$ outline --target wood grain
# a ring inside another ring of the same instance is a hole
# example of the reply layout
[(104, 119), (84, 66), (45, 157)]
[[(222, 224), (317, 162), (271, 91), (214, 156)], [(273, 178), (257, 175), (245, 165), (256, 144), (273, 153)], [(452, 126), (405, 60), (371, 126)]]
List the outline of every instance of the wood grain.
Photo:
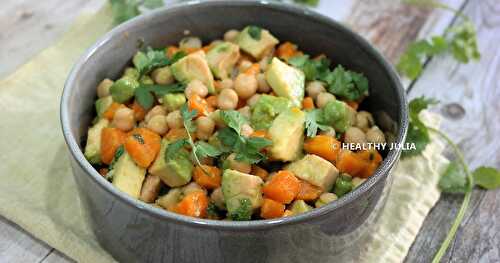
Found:
[[(443, 130), (459, 145), (472, 169), (484, 165), (500, 168), (500, 143), (496, 137), (500, 130), (500, 68), (500, 50), (497, 45), (500, 41), (500, 8), (497, 0), (470, 0), (463, 11), (472, 17), (478, 29), (479, 45), (482, 57), (479, 63), (459, 64), (451, 56), (437, 57), (428, 64), (422, 76), (415, 84), (410, 93), (411, 97), (423, 95), (439, 98), (441, 104), (433, 110), (444, 114)], [(500, 190), (486, 191), (478, 189), (474, 191), (472, 202), (464, 221), (451, 248), (445, 258), (450, 262), (499, 262), (500, 255)], [(407, 258), (407, 262), (429, 262), (447, 232), (461, 202), (462, 196), (445, 195), (427, 218), (422, 229)], [(460, 114), (460, 107), (464, 109), (464, 115)]]

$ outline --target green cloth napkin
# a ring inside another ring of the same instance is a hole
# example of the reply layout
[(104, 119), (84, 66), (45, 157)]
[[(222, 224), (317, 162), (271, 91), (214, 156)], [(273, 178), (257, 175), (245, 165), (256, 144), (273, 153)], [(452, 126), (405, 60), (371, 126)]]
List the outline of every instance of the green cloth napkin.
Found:
[[(0, 81), (0, 105), (1, 133), (0, 148), (4, 151), (0, 157), (0, 214), (19, 225), (31, 234), (79, 262), (114, 262), (113, 258), (100, 247), (89, 226), (82, 216), (82, 210), (76, 187), (69, 164), (68, 155), (59, 124), (59, 102), (65, 80), (73, 64), (92, 43), (112, 28), (112, 20), (109, 6), (96, 13), (82, 16), (62, 38), (57, 44), (45, 50), (4, 80)], [(441, 154), (443, 147), (435, 140), (421, 156), (401, 161), (394, 173), (393, 187), (375, 230), (368, 240), (362, 240), (360, 246), (363, 262), (402, 262), (426, 215), (439, 198), (439, 193), (436, 187), (439, 171), (448, 163)], [(424, 114), (424, 119), (433, 126), (438, 126), (439, 116)]]

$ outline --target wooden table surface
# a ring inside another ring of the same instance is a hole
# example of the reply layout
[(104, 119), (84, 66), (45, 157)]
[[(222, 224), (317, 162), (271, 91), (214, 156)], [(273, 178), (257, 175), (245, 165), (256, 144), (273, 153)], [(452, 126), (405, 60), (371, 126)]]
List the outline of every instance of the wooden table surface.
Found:
[[(472, 169), (482, 165), (500, 167), (500, 144), (495, 136), (500, 135), (500, 0), (441, 0), (451, 6), (461, 10), (472, 18), (478, 29), (479, 48), (483, 56), (478, 63), (458, 64), (450, 55), (435, 57), (426, 63), (423, 74), (415, 82), (404, 80), (410, 97), (424, 95), (438, 98), (441, 103), (433, 109), (444, 116), (442, 127), (461, 147)], [(395, 0), (321, 0), (319, 12), (344, 22), (371, 41), (392, 62), (396, 62), (408, 43), (415, 39), (443, 33), (448, 27), (460, 21), (452, 12), (421, 8), (404, 5)], [(67, 30), (75, 17), (83, 11), (97, 10), (105, 0), (47, 0), (43, 1), (29, 0), (3, 0), (0, 12), (0, 78), (6, 76), (43, 49), (52, 44)], [(474, 190), (470, 207), (451, 247), (444, 258), (446, 262), (500, 262), (500, 191)], [(67, 262), (71, 260), (6, 219), (0, 216), (0, 262)], [(459, 207), (462, 199), (460, 195), (443, 195), (427, 218), (406, 259), (407, 262), (429, 262), (444, 238)]]

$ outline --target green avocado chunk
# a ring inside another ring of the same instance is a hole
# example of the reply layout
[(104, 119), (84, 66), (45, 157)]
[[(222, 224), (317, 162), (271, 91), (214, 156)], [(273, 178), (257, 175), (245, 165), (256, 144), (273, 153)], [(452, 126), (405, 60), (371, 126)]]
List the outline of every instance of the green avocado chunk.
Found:
[(206, 56), (210, 68), (215, 76), (220, 79), (226, 79), (230, 77), (232, 69), (237, 62), (240, 56), (239, 46), (229, 42), (222, 42), (209, 50)]
[(84, 155), (88, 161), (92, 164), (101, 164), (101, 131), (109, 125), (109, 121), (103, 117), (94, 125), (88, 130), (88, 135), (86, 144), (84, 152)]
[(113, 96), (107, 96), (105, 97), (99, 98), (95, 103), (95, 107), (98, 118), (101, 118), (104, 113), (112, 103), (113, 102), (112, 97)]
[(331, 126), (338, 132), (342, 133), (346, 131), (352, 124), (355, 113), (352, 108), (351, 108), (345, 103), (341, 101), (335, 100), (336, 101), (331, 101), (326, 104), (321, 110), (321, 117), (320, 123)]
[(279, 42), (269, 31), (256, 26), (247, 26), (239, 33), (235, 43), (240, 46), (241, 49), (255, 58), (260, 59), (273, 49)]
[(303, 158), (288, 165), (285, 169), (292, 172), (299, 178), (319, 187), (324, 191), (330, 191), (334, 184), (337, 177), (339, 173), (336, 167), (330, 162), (316, 155), (308, 154)]
[(113, 99), (113, 101), (115, 101), (119, 103), (124, 103), (130, 100), (134, 95), (134, 90), (139, 86), (139, 82), (135, 79), (129, 76), (125, 76), (115, 81), (115, 83), (111, 86), (110, 91), (111, 95)]
[(261, 95), (258, 100), (255, 104), (251, 106), (251, 115), (250, 120), (253, 127), (258, 130), (267, 129), (271, 126), (273, 120), (281, 113), (288, 110), (292, 107), (291, 101), (285, 98), (268, 95)]
[(305, 77), (304, 73), (300, 70), (288, 65), (276, 57), (272, 59), (271, 63), (266, 71), (265, 76), (266, 80), (269, 84), (273, 90), (278, 96), (287, 98), (291, 100), (294, 106), (301, 107), (301, 104), (304, 97), (305, 81)]
[(292, 108), (292, 109), (282, 112), (273, 122), (268, 132), (273, 143), (269, 151), (271, 159), (283, 161), (293, 161), (301, 156), (303, 145), (304, 129), (305, 113), (297, 108)]
[(253, 175), (244, 173), (234, 170), (226, 169), (223, 174), (222, 181), (222, 190), (227, 209), (229, 214), (245, 212), (246, 211), (241, 211), (241, 206), (245, 204), (245, 200), (250, 201), (249, 209), (255, 209), (261, 206), (262, 200), (262, 192), (261, 190), (263, 183), (262, 179)]
[(125, 151), (120, 157), (114, 166), (113, 173), (113, 177), (112, 184), (119, 189), (124, 192), (135, 198), (139, 198), (143, 182), (146, 174), (146, 170), (136, 164), (129, 154)]
[(202, 51), (198, 51), (185, 56), (170, 66), (171, 72), (176, 80), (180, 82), (187, 83), (195, 79), (199, 80), (206, 85), (210, 94), (215, 93), (214, 84), (214, 80), (213, 76), (206, 59), (205, 53)]
[(170, 187), (176, 187), (184, 185), (188, 183), (191, 179), (193, 169), (193, 165), (190, 159), (190, 155), (185, 149), (181, 149), (176, 156), (176, 157), (170, 160), (166, 161), (165, 158), (166, 151), (169, 143), (166, 139), (163, 139), (160, 151), (156, 159), (153, 164), (149, 169), (149, 173), (153, 175), (159, 176), (164, 183)]

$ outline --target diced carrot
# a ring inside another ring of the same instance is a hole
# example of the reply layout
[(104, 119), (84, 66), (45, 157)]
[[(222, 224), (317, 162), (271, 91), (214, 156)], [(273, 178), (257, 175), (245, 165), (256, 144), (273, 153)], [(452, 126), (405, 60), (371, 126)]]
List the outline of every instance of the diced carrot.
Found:
[(161, 143), (161, 137), (154, 132), (146, 128), (135, 128), (130, 134), (125, 141), (125, 148), (135, 162), (141, 167), (146, 168), (153, 162), (160, 149)]
[(166, 50), (166, 54), (168, 58), (172, 58), (174, 54), (178, 52), (179, 50), (179, 48), (175, 46), (168, 46)]
[(188, 101), (188, 107), (190, 111), (195, 110), (197, 111), (197, 115), (198, 117), (203, 116), (207, 116), (209, 113), (210, 108), (206, 100), (202, 98), (198, 95), (196, 94), (192, 94)]
[(303, 109), (309, 110), (307, 109), (313, 109), (315, 108), (313, 99), (310, 97), (305, 97), (302, 102), (302, 105)]
[(373, 174), (380, 164), (382, 160), (382, 157), (378, 151), (374, 149), (372, 150), (364, 150), (356, 153), (359, 157), (368, 162), (368, 166), (367, 164), (358, 174), (358, 176), (363, 178), (367, 178)]
[(138, 100), (134, 100), (134, 101), (132, 105), (132, 109), (134, 112), (134, 119), (137, 121), (142, 121), (144, 118), (146, 114), (146, 110), (136, 101)]
[(297, 201), (298, 200), (310, 201), (315, 200), (321, 195), (322, 191), (319, 187), (313, 185), (305, 181), (301, 180), (300, 181), (300, 186), (299, 191), (296, 197)]
[(264, 185), (262, 190), (265, 196), (281, 203), (288, 204), (296, 197), (300, 189), (300, 183), (299, 179), (294, 176), (291, 172), (285, 170), (281, 170), (275, 175)]
[(307, 139), (304, 144), (304, 150), (308, 153), (317, 155), (323, 158), (332, 162), (336, 160), (341, 147), (341, 143), (332, 136), (324, 135), (318, 135), (314, 137)]
[(357, 110), (359, 106), (358, 102), (354, 101), (347, 101), (346, 104), (355, 110)]
[(277, 218), (282, 217), (285, 211), (285, 205), (281, 203), (275, 201), (271, 199), (265, 198), (264, 199), (261, 207), (260, 214), (261, 217), (266, 219)]
[(342, 150), (337, 159), (336, 166), (339, 170), (340, 172), (344, 172), (349, 174), (352, 176), (358, 176), (358, 174), (370, 163), (359, 156), (359, 155), (349, 150)]
[(213, 189), (218, 188), (221, 184), (221, 171), (218, 167), (206, 165), (202, 165), (203, 169), (210, 174), (208, 175), (202, 170), (200, 166), (196, 166), (193, 173), (193, 177), (195, 182), (199, 185), (207, 189)]
[(256, 130), (249, 136), (252, 137), (258, 137), (270, 139), (270, 136), (266, 130)]
[(264, 169), (256, 165), (252, 165), (252, 167), (251, 174), (255, 175), (261, 178), (262, 180), (266, 180), (267, 176), (268, 176), (268, 172)]
[(104, 128), (101, 133), (101, 161), (106, 164), (110, 164), (114, 157), (117, 149), (124, 143), (126, 137), (126, 133), (116, 128)]
[(165, 134), (165, 138), (169, 140), (169, 141), (173, 141), (181, 139), (185, 139), (188, 138), (187, 133), (187, 131), (183, 128), (173, 128), (175, 129), (170, 129), (166, 135)]
[(206, 100), (209, 107), (213, 107), (213, 108), (217, 107), (218, 103), (217, 101), (217, 97), (213, 95), (208, 97), (207, 96)]
[(253, 64), (248, 68), (244, 71), (244, 74), (253, 75), (255, 75), (259, 73), (260, 71), (260, 67), (259, 63), (255, 63)]
[(108, 174), (109, 169), (107, 168), (100, 168), (99, 170), (99, 174), (103, 175), (101, 176), (106, 176), (107, 172)]
[(375, 170), (378, 168), (379, 164), (372, 162), (371, 162), (362, 169), (357, 175), (359, 177), (363, 178), (367, 178), (374, 174)]
[(296, 56), (297, 50), (297, 46), (287, 41), (280, 45), (279, 46), (276, 51), (276, 54), (278, 57), (286, 60), (292, 57)]
[(103, 116), (107, 119), (111, 121), (113, 118), (116, 111), (120, 108), (126, 107), (125, 105), (114, 102), (107, 108), (108, 109), (104, 112)]
[(188, 194), (175, 206), (174, 211), (177, 213), (189, 216), (200, 218), (205, 218), (207, 215), (208, 202), (208, 198), (204, 191), (195, 191)]

